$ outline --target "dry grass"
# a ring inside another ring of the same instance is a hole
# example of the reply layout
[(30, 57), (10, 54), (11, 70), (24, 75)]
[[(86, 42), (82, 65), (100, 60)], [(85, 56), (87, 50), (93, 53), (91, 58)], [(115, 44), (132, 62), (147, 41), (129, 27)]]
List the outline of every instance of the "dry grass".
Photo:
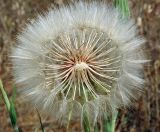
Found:
[[(135, 18), (140, 30), (140, 34), (142, 34), (146, 37), (147, 41), (146, 46), (146, 50), (149, 54), (152, 61), (150, 66), (146, 66), (144, 69), (145, 76), (148, 83), (146, 90), (143, 95), (138, 102), (133, 105), (135, 106), (126, 110), (120, 110), (120, 116), (117, 122), (117, 126), (116, 128), (117, 132), (159, 132), (160, 130), (160, 0), (131, 0), (130, 5), (132, 10), (132, 14)], [(9, 52), (10, 47), (16, 43), (16, 34), (20, 31), (22, 27), (25, 27), (25, 23), (36, 16), (37, 12), (40, 13), (47, 9), (47, 7), (59, 7), (63, 3), (68, 3), (72, 1), (70, 0), (22, 0), (0, 0), (0, 77), (3, 81), (7, 91), (11, 97), (12, 91), (12, 79), (10, 75), (11, 70), (10, 69), (9, 60), (7, 56)], [(35, 110), (30, 111), (27, 106), (27, 104), (21, 104), (17, 97), (16, 105), (18, 116), (18, 121), (19, 125), (24, 132), (28, 132), (32, 131), (39, 126), (39, 123), (37, 114)], [(3, 103), (0, 98), (0, 132), (11, 132), (12, 130), (6, 110)], [(43, 118), (44, 124), (48, 131), (65, 132), (65, 128), (57, 126), (51, 119), (47, 119)], [(80, 124), (72, 122), (74, 123), (70, 125), (72, 131), (80, 131)]]

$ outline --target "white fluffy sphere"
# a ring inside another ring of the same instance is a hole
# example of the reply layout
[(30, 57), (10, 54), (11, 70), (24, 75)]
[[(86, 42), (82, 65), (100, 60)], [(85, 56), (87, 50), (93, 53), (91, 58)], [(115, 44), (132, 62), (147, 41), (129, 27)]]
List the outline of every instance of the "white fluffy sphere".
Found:
[(16, 83), (20, 85), (21, 93), (25, 99), (29, 100), (33, 104), (44, 112), (54, 116), (58, 119), (66, 120), (70, 112), (72, 113), (71, 119), (83, 116), (84, 110), (87, 114), (90, 121), (95, 122), (98, 116), (102, 116), (106, 111), (109, 115), (118, 108), (122, 106), (126, 106), (130, 104), (133, 99), (136, 99), (136, 95), (142, 90), (144, 81), (142, 71), (143, 65), (146, 61), (144, 58), (143, 51), (140, 46), (144, 43), (144, 39), (138, 36), (136, 27), (133, 21), (122, 17), (118, 10), (111, 6), (107, 6), (101, 3), (94, 2), (89, 4), (80, 2), (68, 7), (62, 7), (56, 10), (50, 10), (43, 15), (45, 16), (39, 15), (35, 22), (27, 25), (27, 26), (18, 37), (18, 45), (12, 49), (12, 58), (14, 75)]

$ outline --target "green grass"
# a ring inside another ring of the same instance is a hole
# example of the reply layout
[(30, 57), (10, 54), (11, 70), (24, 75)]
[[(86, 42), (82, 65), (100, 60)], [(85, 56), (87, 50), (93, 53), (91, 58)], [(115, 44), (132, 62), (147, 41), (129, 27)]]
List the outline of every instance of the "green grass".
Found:
[(13, 128), (14, 132), (19, 132), (19, 129), (17, 123), (17, 117), (15, 108), (14, 103), (14, 99), (16, 98), (11, 98), (9, 101), (9, 99), (6, 92), (5, 91), (3, 87), (2, 81), (0, 79), (0, 90), (2, 94), (4, 101), (4, 102), (9, 113), (10, 120)]
[(84, 112), (83, 115), (83, 121), (84, 131), (87, 132), (91, 132), (90, 128), (91, 130), (90, 125), (90, 124), (89, 120), (87, 116), (87, 112)]
[(130, 12), (129, 7), (128, 0), (114, 0), (114, 3), (115, 7), (116, 7), (120, 10), (124, 17), (129, 17), (130, 16)]
[(118, 113), (118, 111), (115, 111), (112, 116), (111, 119), (106, 119), (108, 118), (105, 119), (104, 117), (104, 123), (103, 121), (104, 125), (103, 130), (105, 132), (115, 132), (116, 122), (117, 117)]

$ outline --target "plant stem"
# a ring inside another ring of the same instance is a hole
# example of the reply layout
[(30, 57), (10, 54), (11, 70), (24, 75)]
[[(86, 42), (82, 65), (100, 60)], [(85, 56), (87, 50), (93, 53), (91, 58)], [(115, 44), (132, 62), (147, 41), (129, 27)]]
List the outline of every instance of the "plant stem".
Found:
[(122, 13), (124, 18), (125, 17), (129, 17), (130, 16), (130, 12), (129, 7), (128, 0), (114, 0), (114, 4), (116, 8), (117, 7)]
[(4, 101), (6, 105), (7, 110), (9, 111), (10, 109), (10, 103), (6, 93), (3, 87), (2, 81), (0, 79), (0, 89), (2, 93), (3, 99), (4, 97)]
[(4, 99), (4, 101), (6, 105), (7, 111), (8, 109), (9, 114), (13, 129), (14, 129), (14, 132), (19, 132), (19, 129), (17, 123), (17, 118), (15, 109), (14, 104), (12, 99), (10, 100), (9, 100), (7, 95), (3, 87), (2, 81), (0, 79), (0, 90)]
[(118, 113), (118, 111), (116, 111), (113, 116), (112, 120), (111, 121), (111, 132), (115, 132), (116, 121)]
[(89, 118), (88, 120), (87, 114), (84, 110), (83, 117), (83, 121), (84, 131), (87, 132), (91, 132), (90, 127)]

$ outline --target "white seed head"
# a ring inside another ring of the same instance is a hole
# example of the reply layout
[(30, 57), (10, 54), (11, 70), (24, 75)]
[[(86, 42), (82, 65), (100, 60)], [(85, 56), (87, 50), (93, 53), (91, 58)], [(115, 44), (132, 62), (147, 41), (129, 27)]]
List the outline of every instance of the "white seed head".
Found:
[(143, 52), (141, 46), (144, 42), (144, 38), (138, 37), (136, 27), (132, 21), (122, 17), (118, 10), (100, 3), (96, 3), (96, 2), (88, 4), (80, 2), (68, 7), (63, 7), (57, 10), (49, 10), (45, 16), (38, 16), (34, 23), (26, 25), (27, 26), (18, 37), (18, 46), (12, 49), (12, 58), (14, 75), (16, 83), (21, 85), (22, 93), (24, 98), (30, 101), (45, 112), (59, 119), (66, 120), (71, 111), (71, 118), (80, 117), (84, 111), (87, 113), (90, 121), (95, 122), (98, 117), (103, 115), (104, 111), (110, 114), (119, 107), (129, 105), (133, 99), (136, 99), (138, 93), (141, 89), (144, 83), (142, 71), (143, 67), (142, 63), (145, 63)]

